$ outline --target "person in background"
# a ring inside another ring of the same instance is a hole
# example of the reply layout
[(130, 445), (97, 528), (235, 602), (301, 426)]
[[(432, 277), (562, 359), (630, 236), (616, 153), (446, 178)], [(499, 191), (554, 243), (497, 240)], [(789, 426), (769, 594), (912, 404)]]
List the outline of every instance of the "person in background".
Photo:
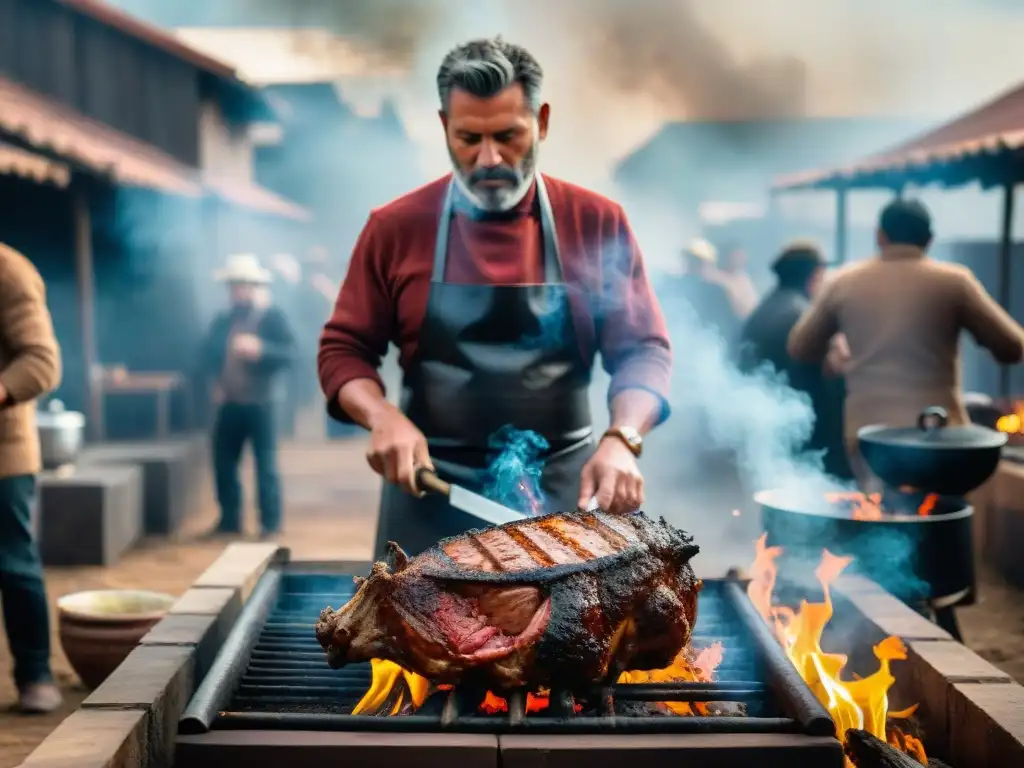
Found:
[(882, 424), (898, 427), (915, 425), (920, 412), (931, 405), (947, 410), (952, 425), (969, 423), (962, 394), (959, 349), (960, 333), (965, 330), (1001, 364), (1018, 364), (1024, 356), (1024, 330), (987, 292), (968, 267), (935, 261), (926, 254), (933, 237), (930, 213), (919, 201), (896, 199), (882, 209), (876, 236), (879, 252), (874, 258), (843, 266), (827, 284), (789, 335), (788, 350), (793, 359), (820, 365), (835, 344), (833, 337), (841, 333), (850, 352), (846, 366), (845, 439), (850, 462), (864, 491), (878, 491), (878, 481), (862, 461), (857, 445), (857, 431), (865, 425)]
[(685, 328), (693, 323), (694, 315), (698, 327), (713, 330), (729, 345), (735, 344), (740, 328), (740, 320), (733, 307), (728, 292), (719, 281), (716, 268), (717, 252), (711, 243), (703, 239), (694, 239), (683, 252), (685, 273), (666, 284), (665, 299), (674, 320), (668, 324), (675, 330)]
[(743, 248), (733, 246), (725, 250), (725, 254), (717, 270), (712, 274), (712, 279), (725, 288), (734, 312), (740, 322), (746, 319), (758, 304), (758, 294), (753, 282), (747, 270), (747, 253)]
[(23, 713), (46, 714), (59, 708), (63, 699), (51, 675), (49, 611), (39, 550), (34, 537), (32, 519), (36, 496), (36, 478), (41, 469), (41, 454), (36, 422), (36, 399), (58, 388), (61, 376), (60, 352), (47, 306), (43, 279), (29, 260), (14, 250), (0, 243), (0, 593), (5, 627), (14, 664), (14, 676), (19, 698), (18, 707)]
[[(319, 369), (330, 415), (371, 430), (368, 462), (385, 480), (375, 556), (384, 555), (389, 538), (416, 553), (480, 524), (436, 496), (422, 497), (416, 478), (418, 468), (433, 468), (444, 479), (483, 493), (492, 456), (491, 438), (508, 426), (543, 437), (543, 508), (552, 512), (596, 503), (611, 514), (631, 513), (643, 502), (643, 480), (638, 463), (644, 434), (667, 419), (671, 352), (664, 320), (647, 278), (642, 255), (621, 206), (593, 192), (539, 172), (538, 163), (552, 108), (542, 100), (543, 69), (527, 50), (496, 37), (460, 45), (445, 57), (438, 72), (439, 119), (453, 171), (372, 212), (352, 255), (347, 274), (321, 338)], [(597, 353), (611, 378), (608, 394), (610, 430), (594, 435), (589, 389)], [(386, 400), (379, 368), (390, 341), (399, 346), (404, 388), (401, 409)]]
[(818, 246), (812, 242), (798, 241), (786, 246), (771, 267), (777, 279), (776, 287), (763, 299), (746, 320), (740, 335), (740, 369), (749, 373), (768, 363), (776, 371), (784, 375), (789, 387), (809, 396), (814, 415), (814, 426), (806, 446), (808, 450), (824, 452), (824, 467), (830, 474), (847, 480), (850, 476), (842, 436), (842, 382), (836, 378), (834, 366), (800, 362), (791, 357), (787, 349), (789, 335), (822, 285), (827, 264)]
[(270, 304), (269, 284), (272, 277), (252, 254), (231, 256), (226, 267), (214, 276), (229, 287), (231, 307), (213, 319), (205, 341), (203, 356), (205, 373), (212, 384), (212, 398), (217, 407), (212, 438), (215, 487), (221, 514), (215, 533), (235, 536), (242, 532), (242, 490), (238, 475), (241, 456), (246, 443), (251, 443), (254, 456), (260, 522), (263, 535), (270, 536), (278, 532), (281, 524), (281, 497), (277, 463), (276, 409), (279, 403), (276, 381), (279, 374), (291, 365), (295, 357), (295, 340), (290, 324), (283, 312)]

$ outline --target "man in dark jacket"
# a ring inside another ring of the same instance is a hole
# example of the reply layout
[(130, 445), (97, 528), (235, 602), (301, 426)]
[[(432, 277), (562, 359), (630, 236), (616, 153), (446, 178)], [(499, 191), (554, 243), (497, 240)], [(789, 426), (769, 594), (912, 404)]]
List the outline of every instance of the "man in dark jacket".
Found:
[(222, 516), (215, 532), (223, 534), (239, 534), (242, 528), (242, 493), (238, 473), (242, 452), (246, 443), (251, 441), (254, 457), (262, 534), (269, 537), (279, 530), (281, 522), (281, 502), (276, 453), (277, 439), (276, 429), (277, 375), (291, 364), (295, 356), (295, 341), (289, 322), (279, 309), (270, 305), (268, 287), (271, 277), (253, 255), (231, 257), (226, 268), (216, 276), (230, 287), (231, 307), (213, 320), (205, 342), (203, 359), (206, 376), (213, 382), (212, 395), (217, 408), (212, 439), (215, 485)]
[(841, 379), (825, 375), (822, 366), (800, 363), (791, 358), (787, 351), (787, 341), (791, 330), (810, 305), (811, 298), (819, 288), (825, 275), (826, 262), (817, 246), (808, 242), (794, 242), (785, 248), (772, 266), (777, 279), (777, 285), (746, 320), (740, 336), (740, 365), (743, 370), (749, 372), (767, 363), (784, 376), (790, 387), (809, 396), (815, 417), (814, 428), (806, 448), (816, 451), (825, 451), (825, 469), (831, 474), (848, 479), (852, 476), (845, 458), (842, 436), (843, 383)]

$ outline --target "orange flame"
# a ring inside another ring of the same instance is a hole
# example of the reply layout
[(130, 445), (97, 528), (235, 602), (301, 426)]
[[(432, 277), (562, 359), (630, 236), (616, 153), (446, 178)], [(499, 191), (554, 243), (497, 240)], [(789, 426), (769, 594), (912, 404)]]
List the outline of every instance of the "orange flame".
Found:
[(1000, 417), (996, 423), (996, 429), (1001, 432), (1008, 434), (1017, 435), (1024, 433), (1024, 401), (1017, 401), (1014, 404), (1012, 413)]
[(808, 686), (834, 719), (840, 740), (850, 728), (862, 729), (902, 750), (923, 764), (928, 763), (921, 742), (895, 728), (887, 729), (888, 719), (906, 719), (914, 713), (916, 706), (901, 712), (889, 712), (888, 692), (896, 681), (891, 672), (891, 661), (906, 660), (906, 649), (899, 637), (888, 637), (873, 648), (879, 663), (879, 669), (870, 676), (851, 681), (843, 680), (841, 676), (847, 661), (846, 655), (828, 653), (821, 648), (822, 635), (834, 612), (829, 589), (853, 558), (835, 556), (826, 549), (815, 575), (823, 590), (823, 600), (815, 604), (804, 599), (797, 610), (772, 604), (772, 593), (777, 575), (775, 560), (783, 551), (780, 547), (766, 547), (767, 533), (758, 540), (747, 594), (761, 615), (772, 624), (776, 636), (790, 660)]
[[(433, 686), (427, 679), (409, 671), (390, 661), (375, 659), (371, 661), (372, 680), (369, 689), (353, 710), (352, 715), (371, 714), (399, 715), (403, 710), (416, 711), (432, 692), (439, 690), (448, 690), (452, 686), (442, 685)], [(724, 648), (717, 642), (695, 653), (689, 647), (680, 652), (672, 664), (662, 670), (648, 671), (629, 671), (621, 674), (617, 682), (621, 684), (684, 682), (713, 682), (714, 673), (724, 658)], [(696, 708), (698, 714), (709, 715), (707, 707), (704, 703), (674, 702), (662, 702), (654, 705), (680, 716), (693, 715)], [(527, 694), (525, 704), (527, 714), (542, 711), (550, 706), (549, 691), (543, 690)], [(487, 691), (479, 709), (489, 715), (508, 711), (507, 699)], [(575, 711), (581, 711), (581, 705), (574, 703)]]
[[(851, 518), (855, 520), (868, 521), (877, 521), (883, 519), (882, 497), (880, 493), (865, 494), (860, 492), (834, 492), (825, 494), (826, 501), (833, 504), (845, 505), (849, 508)], [(917, 509), (917, 515), (926, 516), (930, 515), (936, 506), (940, 498), (938, 494), (927, 494)], [(900, 491), (912, 492), (913, 489), (901, 488)]]

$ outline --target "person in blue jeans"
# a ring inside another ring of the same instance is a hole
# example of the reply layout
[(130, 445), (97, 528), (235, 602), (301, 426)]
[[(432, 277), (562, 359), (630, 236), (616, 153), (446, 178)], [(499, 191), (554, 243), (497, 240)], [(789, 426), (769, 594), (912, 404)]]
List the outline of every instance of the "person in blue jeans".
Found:
[(234, 535), (242, 533), (242, 490), (239, 478), (239, 467), (245, 444), (251, 444), (254, 457), (261, 535), (272, 536), (280, 531), (282, 506), (277, 457), (277, 415), (280, 374), (292, 365), (295, 357), (295, 340), (289, 321), (280, 309), (270, 304), (269, 285), (272, 276), (260, 264), (255, 256), (243, 254), (229, 258), (228, 265), (215, 276), (229, 287), (231, 307), (214, 317), (207, 335), (203, 352), (204, 373), (212, 383), (213, 400), (217, 408), (213, 423), (212, 447), (215, 487), (221, 515), (214, 534)]
[(42, 563), (33, 532), (32, 519), (36, 496), (36, 478), (42, 467), (36, 420), (36, 400), (59, 386), (61, 375), (60, 353), (46, 301), (44, 282), (28, 258), (0, 243), (0, 597), (5, 628), (14, 662), (14, 676), (19, 698), (18, 707), (23, 713), (46, 714), (59, 708), (63, 699), (51, 675), (49, 615)]

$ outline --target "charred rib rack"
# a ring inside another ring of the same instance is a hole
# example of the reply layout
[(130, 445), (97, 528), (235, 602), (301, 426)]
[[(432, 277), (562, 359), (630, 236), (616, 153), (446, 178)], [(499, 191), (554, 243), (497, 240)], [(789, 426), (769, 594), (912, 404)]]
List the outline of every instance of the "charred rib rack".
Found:
[[(751, 748), (761, 742), (778, 752), (775, 759), (758, 759), (762, 766), (789, 765), (791, 759), (826, 768), (841, 768), (843, 759), (832, 721), (796, 673), (745, 595), (743, 584), (727, 580), (706, 580), (692, 641), (694, 648), (721, 642), (726, 650), (714, 683), (679, 683), (652, 685), (616, 685), (590, 692), (581, 708), (564, 691), (552, 690), (548, 708), (527, 713), (525, 692), (509, 693), (504, 711), (489, 713), (480, 708), (486, 692), (462, 686), (436, 691), (412, 713), (383, 716), (350, 714), (371, 683), (370, 664), (354, 664), (340, 670), (329, 670), (313, 630), (322, 606), (352, 592), (352, 575), (331, 572), (331, 566), (282, 567), (269, 570), (257, 586), (225, 644), (179, 723), (178, 757), (182, 764), (199, 768), (245, 757), (273, 751), (275, 763), (296, 768), (307, 763), (279, 762), (291, 757), (290, 749), (313, 751), (357, 731), (363, 746), (378, 733), (380, 744), (394, 746), (397, 740), (448, 734), (453, 746), (461, 739), (492, 737), (496, 749), (501, 738), (522, 734), (575, 737), (587, 736), (637, 738), (657, 734), (684, 749), (695, 739), (707, 750), (709, 734), (722, 737), (714, 742), (721, 749)], [(710, 716), (657, 716), (648, 704), (654, 702), (711, 702)]]

